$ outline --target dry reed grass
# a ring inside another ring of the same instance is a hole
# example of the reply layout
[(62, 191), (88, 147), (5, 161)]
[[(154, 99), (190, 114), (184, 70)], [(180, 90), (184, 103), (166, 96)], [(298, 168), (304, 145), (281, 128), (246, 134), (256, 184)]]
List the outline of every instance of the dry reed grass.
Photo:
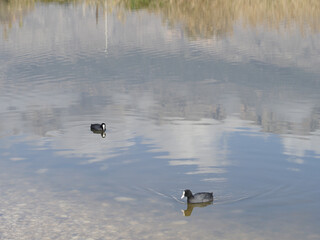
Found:
[[(138, 0), (134, 1), (130, 0), (109, 0), (107, 5), (111, 8), (115, 7), (122, 9), (129, 10), (146, 9), (151, 12), (161, 14), (164, 20), (171, 26), (178, 24), (182, 25), (187, 35), (192, 38), (210, 38), (215, 35), (219, 37), (232, 34), (235, 23), (241, 21), (246, 26), (255, 28), (261, 26), (271, 29), (280, 30), (283, 25), (287, 30), (294, 27), (298, 27), (302, 33), (309, 31), (313, 33), (318, 33), (320, 29), (320, 0)], [(4, 32), (11, 28), (12, 24), (18, 21), (22, 25), (23, 16), (27, 13), (32, 10), (37, 2), (53, 2), (63, 4), (76, 4), (85, 2), (88, 5), (94, 5), (98, 8), (102, 8), (105, 12), (105, 0), (8, 0), (6, 1), (0, 1), (0, 24), (4, 25)]]

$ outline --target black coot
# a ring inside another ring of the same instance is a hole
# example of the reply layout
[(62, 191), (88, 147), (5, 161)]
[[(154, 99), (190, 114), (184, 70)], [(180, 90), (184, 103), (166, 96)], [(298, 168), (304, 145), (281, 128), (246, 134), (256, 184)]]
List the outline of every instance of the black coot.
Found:
[(213, 193), (211, 192), (203, 192), (197, 193), (193, 195), (191, 191), (188, 189), (186, 189), (185, 191), (184, 189), (181, 199), (185, 197), (187, 197), (187, 202), (190, 203), (199, 203), (212, 202), (213, 200)]
[(106, 124), (104, 123), (100, 124), (91, 124), (91, 128), (90, 126), (91, 131), (98, 133), (101, 133), (106, 131)]

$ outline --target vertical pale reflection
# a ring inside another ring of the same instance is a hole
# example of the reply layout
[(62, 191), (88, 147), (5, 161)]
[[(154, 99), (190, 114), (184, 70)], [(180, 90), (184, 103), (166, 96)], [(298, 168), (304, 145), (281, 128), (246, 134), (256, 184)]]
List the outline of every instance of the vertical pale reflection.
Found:
[(108, 26), (108, 2), (106, 1), (104, 1), (104, 18), (105, 22), (104, 20), (105, 34), (105, 52), (107, 56), (108, 53)]

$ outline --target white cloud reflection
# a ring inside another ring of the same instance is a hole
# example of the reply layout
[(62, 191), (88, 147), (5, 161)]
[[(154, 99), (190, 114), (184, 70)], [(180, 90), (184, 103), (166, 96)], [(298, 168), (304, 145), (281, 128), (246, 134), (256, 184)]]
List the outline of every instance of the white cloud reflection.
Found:
[[(225, 77), (227, 81), (217, 73), (219, 68), (206, 72), (192, 68), (195, 76), (199, 76), (200, 85), (182, 78), (178, 84), (171, 80), (187, 76), (161, 76), (156, 75), (160, 65), (170, 60), (167, 56), (187, 56), (187, 60), (182, 57), (174, 67), (180, 67), (179, 71), (189, 70), (190, 66), (198, 66), (211, 59), (228, 62), (226, 64), (246, 63), (245, 67), (255, 67), (254, 61), (261, 62), (271, 67), (270, 73), (281, 67), (292, 67), (305, 72), (318, 72), (319, 59), (313, 55), (309, 58), (306, 52), (319, 52), (319, 35), (315, 34), (301, 36), (298, 30), (280, 33), (272, 30), (243, 28), (240, 23), (235, 25), (234, 35), (227, 39), (200, 39), (194, 41), (184, 38), (179, 27), (169, 28), (163, 24), (160, 17), (144, 11), (126, 12), (126, 20), (122, 23), (115, 12), (108, 15), (108, 54), (107, 59), (117, 63), (119, 58), (124, 58), (124, 66), (116, 69), (123, 78), (110, 80), (100, 68), (112, 63), (108, 61), (85, 66), (91, 73), (101, 71), (101, 75), (79, 77), (83, 72), (78, 73), (72, 69), (80, 70), (84, 68), (81, 62), (85, 57), (95, 61), (105, 47), (105, 31), (104, 20), (96, 25), (95, 9), (72, 6), (72, 15), (67, 18), (56, 18), (57, 15), (65, 16), (70, 14), (70, 9), (51, 5), (37, 7), (27, 18), (22, 28), (14, 28), (9, 36), (12, 40), (1, 44), (3, 52), (15, 57), (15, 62), (2, 58), (3, 70), (0, 81), (2, 87), (0, 98), (0, 110), (5, 120), (0, 126), (0, 136), (25, 134), (37, 145), (38, 149), (45, 149), (48, 143), (62, 155), (66, 157), (81, 157), (83, 163), (103, 162), (119, 154), (119, 149), (127, 149), (135, 144), (132, 139), (138, 136), (142, 136), (155, 145), (154, 151), (163, 152), (162, 157), (170, 159), (169, 165), (194, 165), (197, 169), (192, 173), (211, 173), (224, 172), (223, 167), (232, 164), (227, 158), (228, 150), (228, 132), (239, 131), (244, 127), (253, 133), (261, 131), (260, 124), (269, 131), (269, 125), (290, 125), (286, 131), (294, 124), (298, 133), (302, 129), (303, 136), (315, 130), (304, 126), (306, 120), (314, 121), (318, 116), (313, 114), (319, 98), (307, 98), (304, 91), (287, 89), (274, 93), (275, 89), (263, 86), (251, 95), (250, 82), (242, 85), (237, 83), (238, 72), (231, 72)], [(319, 154), (319, 133), (300, 138), (294, 138), (283, 135), (282, 141), (285, 154), (301, 159), (309, 150)], [(107, 132), (107, 138), (97, 142), (98, 135), (86, 134), (92, 121), (110, 121), (111, 127)], [(140, 65), (133, 64), (130, 59), (135, 54), (142, 54), (145, 61), (161, 59), (150, 71), (150, 76), (145, 76), (139, 71)], [(206, 117), (208, 109), (218, 109), (217, 105), (225, 109), (221, 119), (216, 120)], [(111, 99), (108, 104), (95, 106), (96, 102), (88, 105), (83, 105), (96, 96)], [(141, 74), (141, 78), (132, 83), (132, 71)], [(254, 116), (249, 111), (243, 114), (243, 108), (253, 108)], [(263, 119), (256, 126), (252, 125), (259, 118)], [(12, 78), (17, 78), (17, 82), (12, 85)], [(81, 94), (85, 94), (88, 98), (83, 100)], [(35, 64), (34, 68), (28, 67), (30, 63)], [(95, 78), (105, 80), (98, 83)], [(300, 46), (300, 41), (304, 41), (304, 45)], [(161, 65), (166, 71), (167, 65)], [(295, 40), (291, 41), (293, 35)]]
[(284, 147), (284, 154), (289, 155), (287, 156), (292, 156), (293, 158), (288, 157), (288, 161), (298, 164), (303, 164), (304, 160), (300, 158), (308, 156), (310, 153), (314, 154), (318, 157), (320, 157), (320, 151), (319, 147), (320, 141), (320, 132), (318, 131), (308, 136), (293, 136), (291, 135), (283, 136), (282, 141), (282, 143)]

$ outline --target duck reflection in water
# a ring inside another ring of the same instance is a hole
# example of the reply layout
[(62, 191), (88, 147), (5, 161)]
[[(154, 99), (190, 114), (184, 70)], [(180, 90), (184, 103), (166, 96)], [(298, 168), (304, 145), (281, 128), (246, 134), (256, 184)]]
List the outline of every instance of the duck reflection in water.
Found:
[(181, 210), (184, 216), (191, 216), (192, 212), (195, 207), (205, 207), (209, 205), (211, 205), (214, 203), (212, 202), (206, 202), (202, 203), (187, 203), (187, 209), (185, 210)]
[(100, 134), (102, 138), (105, 138), (106, 136), (106, 132), (105, 134), (106, 128), (106, 124), (104, 123), (100, 124), (91, 124), (90, 129), (93, 133), (98, 134)]

